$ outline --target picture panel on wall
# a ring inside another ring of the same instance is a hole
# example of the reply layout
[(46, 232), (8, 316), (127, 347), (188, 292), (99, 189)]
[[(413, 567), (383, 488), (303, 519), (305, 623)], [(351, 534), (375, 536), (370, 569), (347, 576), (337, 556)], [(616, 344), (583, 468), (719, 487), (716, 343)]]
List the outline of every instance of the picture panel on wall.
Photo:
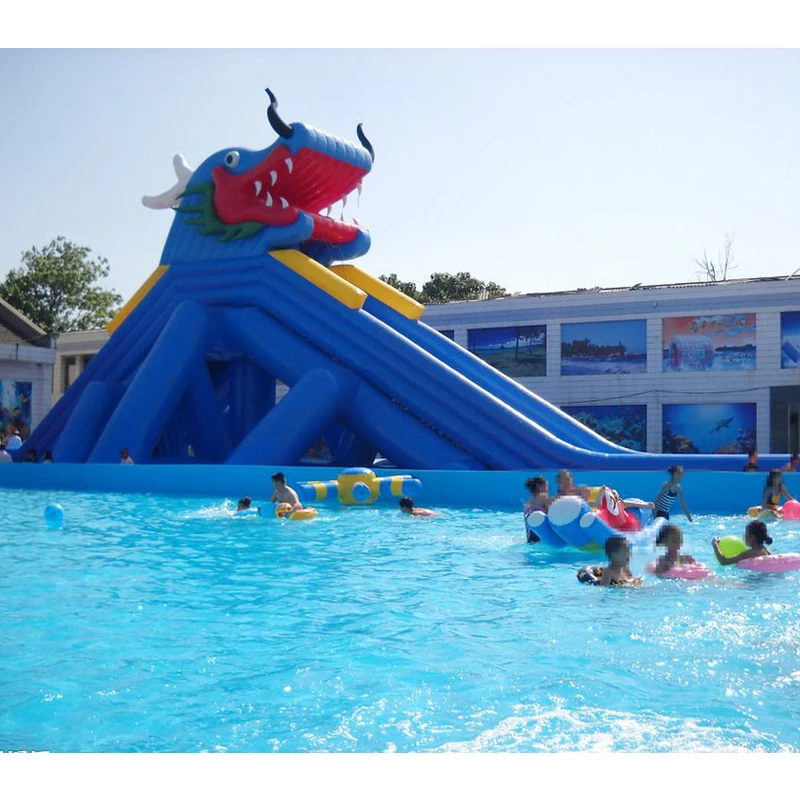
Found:
[(647, 371), (646, 321), (642, 319), (600, 322), (565, 323), (561, 325), (562, 344), (561, 375), (590, 375), (642, 373)]
[(590, 428), (610, 441), (633, 450), (646, 451), (646, 438), (647, 422), (646, 405), (607, 405), (605, 406), (563, 406), (562, 410), (584, 425)]
[(740, 454), (756, 447), (756, 403), (719, 403), (715, 404), (666, 404), (662, 406), (662, 449), (664, 453), (687, 454)]
[(663, 372), (672, 372), (752, 370), (756, 369), (756, 313), (666, 318), (662, 319)]
[(781, 313), (781, 367), (784, 369), (791, 369), (800, 368), (800, 311), (787, 311)]
[(8, 431), (12, 427), (17, 431), (23, 440), (27, 438), (30, 432), (31, 424), (31, 405), (32, 383), (3, 380), (0, 384), (0, 437), (5, 437)]
[(541, 325), (470, 329), (468, 333), (468, 347), (469, 351), (510, 377), (544, 377), (546, 373), (546, 325)]

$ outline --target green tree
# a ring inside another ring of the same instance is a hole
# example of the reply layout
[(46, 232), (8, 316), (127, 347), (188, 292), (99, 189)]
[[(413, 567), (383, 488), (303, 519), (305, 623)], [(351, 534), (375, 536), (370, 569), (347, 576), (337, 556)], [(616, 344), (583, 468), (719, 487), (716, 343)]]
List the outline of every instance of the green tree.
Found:
[(401, 292), (409, 296), (414, 299), (419, 299), (419, 295), (415, 282), (403, 281), (394, 273), (391, 274), (379, 276), (379, 280), (384, 282)]
[(506, 289), (493, 282), (485, 282), (473, 277), (467, 272), (460, 272), (455, 274), (445, 273), (434, 273), (422, 287), (419, 300), (424, 303), (441, 303), (460, 300), (489, 299), (506, 295)]
[(108, 277), (110, 268), (106, 258), (90, 259), (91, 249), (73, 243), (59, 236), (41, 250), (34, 247), (22, 254), (21, 266), (11, 269), (0, 287), (0, 296), (48, 333), (55, 335), (68, 331), (96, 329), (107, 324), (117, 311), (122, 300), (119, 294), (96, 285), (100, 279)]

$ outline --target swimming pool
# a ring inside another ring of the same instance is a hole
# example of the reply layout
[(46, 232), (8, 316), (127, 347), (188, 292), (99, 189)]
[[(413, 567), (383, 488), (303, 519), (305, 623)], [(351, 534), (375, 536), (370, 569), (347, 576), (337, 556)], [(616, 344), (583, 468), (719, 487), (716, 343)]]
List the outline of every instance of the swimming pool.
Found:
[[(437, 519), (409, 519), (392, 508), (325, 508), (314, 522), (230, 518), (218, 498), (0, 490), (6, 520), (0, 534), (0, 749), (70, 752), (542, 751), (607, 750), (636, 751), (799, 750), (800, 746), (800, 573), (772, 576), (719, 568), (712, 583), (662, 582), (649, 575), (642, 590), (603, 590), (579, 585), (574, 572), (588, 561), (586, 554), (544, 551), (524, 544), (520, 513), (449, 508)], [(684, 528), (687, 551), (712, 564), (710, 536), (741, 533), (745, 518), (704, 516)], [(774, 551), (800, 551), (800, 525), (773, 524)], [(48, 501), (64, 505), (67, 526), (61, 531), (48, 530), (41, 515)], [(651, 554), (636, 552), (633, 565), (639, 573)]]

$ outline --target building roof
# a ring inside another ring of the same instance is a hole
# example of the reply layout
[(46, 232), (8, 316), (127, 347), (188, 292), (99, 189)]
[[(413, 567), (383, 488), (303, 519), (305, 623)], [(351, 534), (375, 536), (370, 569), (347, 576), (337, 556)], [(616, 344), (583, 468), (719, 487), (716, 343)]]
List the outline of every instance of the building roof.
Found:
[(50, 338), (46, 332), (21, 313), (0, 297), (0, 344), (19, 344), (42, 347), (51, 347)]
[[(732, 279), (717, 281), (705, 281), (646, 285), (639, 283), (631, 286), (613, 287), (605, 287), (597, 286), (590, 288), (581, 288), (548, 292), (517, 292), (496, 297), (490, 299), (495, 300), (513, 299), (528, 297), (549, 297), (594, 294), (606, 294), (639, 291), (674, 289), (689, 289), (693, 290), (714, 288), (718, 289), (748, 284), (763, 284), (773, 282), (800, 281), (800, 269), (789, 275), (781, 276)], [(448, 302), (481, 302), (490, 298), (481, 298), (477, 300), (459, 301)], [(430, 306), (443, 305), (448, 303), (429, 303)]]

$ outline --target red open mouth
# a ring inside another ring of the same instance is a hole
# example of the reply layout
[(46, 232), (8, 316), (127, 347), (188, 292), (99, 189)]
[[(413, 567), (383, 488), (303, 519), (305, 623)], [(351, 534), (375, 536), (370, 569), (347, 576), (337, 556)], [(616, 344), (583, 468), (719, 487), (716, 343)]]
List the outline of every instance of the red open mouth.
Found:
[(219, 165), (212, 170), (212, 178), (215, 184), (214, 199), (215, 210), (220, 219), (227, 224), (258, 222), (272, 226), (286, 226), (295, 222), (300, 212), (308, 213), (314, 220), (312, 239), (337, 244), (348, 242), (356, 238), (359, 228), (354, 224), (334, 220), (320, 213), (355, 189), (366, 174), (364, 170), (332, 157), (305, 147), (293, 155), (287, 147), (279, 146), (260, 164), (244, 173), (236, 175)]

